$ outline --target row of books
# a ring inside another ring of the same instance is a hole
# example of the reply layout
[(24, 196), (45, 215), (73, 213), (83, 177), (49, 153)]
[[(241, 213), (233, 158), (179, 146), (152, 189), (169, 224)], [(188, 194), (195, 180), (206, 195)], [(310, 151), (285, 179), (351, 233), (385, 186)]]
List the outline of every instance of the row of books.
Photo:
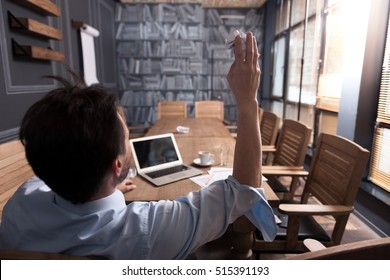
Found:
[(226, 76), (231, 67), (232, 63), (231, 61), (223, 60), (216, 60), (218, 61), (214, 61), (213, 66), (213, 75), (221, 75)]
[(120, 72), (124, 74), (150, 74), (154, 73), (171, 74), (198, 74), (200, 75), (209, 73), (208, 68), (208, 61), (209, 60), (195, 57), (191, 57), (187, 59), (182, 58), (176, 59), (172, 58), (154, 59), (147, 58), (143, 59), (138, 59), (131, 57), (127, 58), (120, 58), (119, 61)]
[(145, 41), (123, 42), (119, 42), (117, 49), (117, 52), (120, 57), (126, 56), (133, 57), (155, 57), (159, 58), (166, 57), (176, 57), (181, 58), (194, 57), (203, 58), (203, 42), (186, 41), (176, 40), (166, 41), (162, 40), (160, 41)]
[(194, 89), (199, 90), (205, 90), (209, 88), (208, 84), (208, 80), (207, 77), (201, 76), (200, 75), (196, 76), (174, 75), (176, 76), (167, 76), (163, 75), (161, 81), (160, 88), (162, 89), (173, 90), (181, 89), (190, 90)]
[(199, 5), (184, 4), (176, 5), (167, 4), (151, 5), (142, 5), (138, 4), (134, 5), (123, 5), (117, 4), (115, 13), (116, 21), (136, 22), (147, 21), (172, 22), (178, 22), (176, 21), (185, 22), (203, 22), (204, 16), (204, 9)]
[(152, 75), (137, 76), (131, 75), (126, 75), (120, 74), (120, 85), (122, 90), (131, 89), (142, 89), (147, 91), (150, 90), (206, 90), (210, 88), (209, 81), (207, 77), (199, 75), (195, 76), (179, 75), (158, 75), (160, 74)]
[(222, 76), (214, 76), (212, 80), (213, 88), (213, 90), (229, 90), (230, 88), (228, 83), (226, 77)]
[(161, 60), (161, 73), (166, 74), (199, 74), (199, 75), (208, 73), (208, 60), (197, 57), (191, 57), (188, 59), (180, 59), (166, 58)]
[(123, 92), (121, 99), (121, 105), (124, 107), (134, 107), (151, 106), (155, 106), (159, 101), (164, 100), (164, 96), (161, 91), (140, 91), (128, 90)]
[(119, 61), (119, 69), (121, 73), (128, 74), (148, 74), (157, 73), (162, 70), (161, 69), (161, 61), (159, 60), (147, 59), (136, 59), (132, 57), (128, 58), (120, 58)]
[(156, 119), (156, 109), (153, 107), (123, 107), (124, 113), (128, 122), (129, 125), (149, 124), (153, 124)]
[(231, 54), (231, 50), (227, 49), (224, 44), (222, 46), (221, 44), (208, 42), (208, 43), (205, 44), (205, 48), (207, 55), (208, 58), (211, 59), (215, 58), (218, 59), (227, 59), (232, 57)]
[(198, 24), (192, 25), (187, 25), (180, 22), (170, 23), (149, 22), (133, 23), (122, 22), (118, 24), (116, 35), (116, 39), (129, 40), (140, 40), (138, 39), (147, 40), (176, 39), (203, 40), (203, 29), (202, 25)]

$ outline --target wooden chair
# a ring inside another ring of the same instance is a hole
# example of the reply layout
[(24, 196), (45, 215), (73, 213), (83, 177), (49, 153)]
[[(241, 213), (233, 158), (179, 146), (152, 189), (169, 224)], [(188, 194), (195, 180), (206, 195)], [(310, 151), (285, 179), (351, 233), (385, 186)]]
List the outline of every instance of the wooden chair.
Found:
[(18, 250), (0, 249), (0, 259), (3, 260), (99, 260), (106, 259), (98, 256), (78, 256), (59, 253), (38, 252)]
[(263, 117), (264, 113), (264, 109), (260, 107), (259, 106), (258, 113), (259, 124), (263, 123), (262, 122)]
[(19, 187), (23, 183), (28, 179), (34, 175), (33, 171), (27, 161), (25, 157), (25, 151), (24, 147), (19, 140), (15, 140), (0, 145), (0, 218), (2, 215), (3, 207), (9, 199)]
[[(340, 244), (350, 214), (354, 209), (354, 203), (369, 156), (369, 151), (363, 148), (351, 141), (340, 136), (322, 133), (318, 139), (318, 145), (314, 154), (300, 204), (280, 204), (278, 209), (274, 209), (275, 214), (283, 221), (278, 227), (278, 232), (274, 242), (265, 242), (257, 232), (253, 250), (260, 252), (304, 252), (303, 240), (307, 238), (313, 238), (318, 240), (326, 246), (332, 246)], [(313, 216), (321, 215), (333, 216), (335, 222), (332, 228), (328, 229), (331, 233), (330, 237)], [(309, 195), (311, 200), (315, 200), (319, 203), (308, 203)]]
[(224, 103), (221, 101), (214, 100), (210, 100), (208, 101), (196, 101), (195, 104), (195, 118), (217, 118), (221, 120), (222, 122), (224, 119)]
[[(273, 153), (273, 157), (269, 156), (268, 155), (266, 165), (262, 165), (262, 172), (264, 176), (268, 178), (268, 182), (275, 192), (282, 192), (284, 200), (292, 200), (296, 190), (299, 186), (299, 181), (300, 177), (296, 176), (291, 177), (291, 183), (287, 186), (283, 185), (279, 179), (281, 176), (286, 177), (284, 173), (286, 171), (286, 167), (295, 171), (299, 170), (304, 171), (304, 163), (312, 129), (300, 122), (295, 120), (285, 119), (283, 122), (282, 128), (279, 134), (276, 147), (272, 146), (263, 146), (263, 152)], [(307, 177), (308, 172), (304, 173)]]
[(279, 129), (280, 119), (275, 113), (267, 111), (263, 112), (262, 120), (260, 125), (262, 144), (264, 146), (274, 146), (275, 144)]
[(263, 159), (262, 161), (263, 165), (267, 162), (272, 155), (266, 151), (265, 146), (270, 146), (274, 148), (275, 147), (276, 139), (278, 134), (280, 122), (280, 119), (275, 113), (267, 111), (263, 111), (262, 118), (260, 125), (261, 137), (263, 148)]
[(158, 119), (162, 117), (178, 117), (187, 118), (187, 103), (183, 101), (159, 101), (157, 107), (157, 117)]
[(327, 248), (317, 241), (318, 240), (308, 239), (304, 240), (305, 246), (310, 248), (315, 249), (308, 252), (285, 258), (287, 260), (390, 260), (390, 237), (386, 237), (388, 238), (383, 238), (367, 240), (345, 244), (335, 246)]

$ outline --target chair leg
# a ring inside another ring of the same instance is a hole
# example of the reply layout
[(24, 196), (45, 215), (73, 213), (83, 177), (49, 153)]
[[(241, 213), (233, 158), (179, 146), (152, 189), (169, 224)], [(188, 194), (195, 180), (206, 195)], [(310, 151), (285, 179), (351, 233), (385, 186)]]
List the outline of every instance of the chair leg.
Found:
[(254, 234), (255, 228), (251, 222), (244, 216), (242, 216), (235, 221), (232, 225), (232, 230), (231, 234), (232, 238), (232, 249), (233, 259), (252, 259), (253, 255), (252, 247), (254, 243)]
[(300, 185), (300, 177), (293, 177), (289, 187), (289, 191), (283, 194), (283, 200), (293, 200), (294, 198), (295, 193), (299, 187)]
[(286, 250), (289, 251), (294, 251), (297, 249), (298, 239), (299, 228), (300, 220), (300, 216), (292, 215), (288, 217), (287, 233), (286, 240)]
[(341, 216), (339, 216), (335, 217), (336, 222), (332, 233), (332, 239), (334, 244), (332, 245), (339, 245), (341, 242), (342, 237), (344, 233), (346, 226), (347, 223), (349, 218), (349, 214)]

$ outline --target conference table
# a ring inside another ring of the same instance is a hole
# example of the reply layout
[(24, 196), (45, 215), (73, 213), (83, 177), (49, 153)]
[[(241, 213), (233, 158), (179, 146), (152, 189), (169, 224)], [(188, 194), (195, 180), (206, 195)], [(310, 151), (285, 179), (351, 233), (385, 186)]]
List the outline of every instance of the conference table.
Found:
[[(145, 136), (149, 136), (166, 133), (174, 133), (176, 141), (178, 146), (184, 163), (192, 165), (202, 170), (205, 175), (212, 166), (204, 167), (196, 165), (192, 162), (198, 157), (198, 152), (202, 150), (207, 150), (212, 152), (215, 156), (215, 162), (213, 166), (220, 166), (220, 149), (222, 144), (228, 145), (229, 149), (229, 157), (226, 167), (232, 167), (234, 158), (235, 140), (231, 135), (221, 120), (214, 118), (186, 118), (164, 117), (157, 120), (149, 130)], [(194, 191), (198, 191), (202, 188), (190, 179), (186, 179), (178, 181), (165, 185), (157, 187), (142, 178), (142, 177), (138, 176), (132, 179), (138, 188), (125, 194), (125, 198), (127, 203), (135, 201), (148, 201), (173, 200)], [(234, 242), (238, 242), (239, 252), (230, 258), (248, 258), (251, 254), (251, 244), (249, 244), (253, 238), (254, 227), (244, 216), (229, 227), (229, 240), (232, 240), (231, 235), (233, 235)], [(261, 186), (270, 205), (274, 207), (279, 204), (279, 199), (265, 180)], [(189, 127), (189, 133), (180, 133), (176, 131), (178, 126)]]
[[(229, 145), (229, 155), (227, 167), (233, 167), (235, 140), (220, 120), (213, 118), (204, 118), (200, 119), (194, 118), (171, 118), (165, 117), (156, 121), (145, 136), (167, 133), (174, 133), (184, 163), (193, 165), (201, 170), (206, 174), (210, 167), (205, 168), (193, 164), (194, 159), (198, 158), (198, 151), (203, 150), (211, 151), (215, 156), (215, 166), (220, 165), (220, 148), (223, 143)], [(156, 187), (138, 175), (133, 181), (137, 185), (136, 189), (125, 194), (126, 202), (139, 201), (155, 201), (167, 199), (171, 200), (187, 194), (192, 191), (198, 191), (201, 187), (189, 179), (181, 180), (164, 186)], [(271, 206), (278, 206), (280, 200), (266, 182), (262, 182), (262, 188), (264, 188), (266, 198)], [(189, 133), (179, 133), (175, 131), (178, 126), (182, 126), (190, 128)]]

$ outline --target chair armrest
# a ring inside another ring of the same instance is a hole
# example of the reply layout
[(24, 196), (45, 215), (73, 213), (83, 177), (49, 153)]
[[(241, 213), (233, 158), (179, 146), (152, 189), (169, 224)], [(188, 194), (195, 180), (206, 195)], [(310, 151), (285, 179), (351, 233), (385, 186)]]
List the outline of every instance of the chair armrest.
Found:
[(276, 152), (276, 147), (273, 145), (263, 145), (262, 148), (262, 152)]
[(326, 248), (322, 243), (317, 240), (309, 238), (305, 239), (304, 239), (303, 243), (307, 250), (311, 251), (310, 252), (322, 250)]
[(294, 176), (305, 177), (309, 175), (309, 172), (305, 170), (303, 166), (275, 166), (277, 165), (271, 166), (265, 165), (263, 166), (262, 167), (262, 173), (265, 177), (266, 175), (281, 176)]
[(350, 213), (354, 210), (353, 206), (335, 205), (322, 205), (302, 204), (279, 204), (279, 212), (283, 214), (292, 215), (298, 215), (302, 216), (303, 215), (307, 216), (316, 215), (342, 215)]

